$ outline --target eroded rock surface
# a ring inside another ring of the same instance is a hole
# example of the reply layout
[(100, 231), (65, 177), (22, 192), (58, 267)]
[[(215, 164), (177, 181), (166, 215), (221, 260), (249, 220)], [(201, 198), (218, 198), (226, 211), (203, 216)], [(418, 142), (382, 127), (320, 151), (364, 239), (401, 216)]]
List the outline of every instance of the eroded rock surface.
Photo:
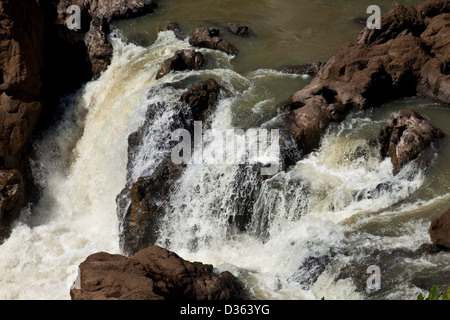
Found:
[(188, 49), (183, 50), (177, 50), (173, 57), (164, 60), (159, 71), (157, 72), (156, 79), (160, 79), (161, 78), (172, 71), (197, 70), (203, 68), (205, 61), (203, 53)]
[(211, 28), (200, 26), (195, 29), (189, 36), (189, 43), (194, 46), (212, 49), (223, 51), (229, 54), (234, 55), (238, 53), (238, 49), (228, 41), (220, 37), (220, 30), (217, 28)]
[(244, 298), (243, 288), (234, 276), (227, 271), (220, 274), (215, 274), (212, 265), (186, 261), (173, 252), (157, 246), (151, 246), (140, 251), (128, 258), (119, 254), (114, 255), (104, 252), (100, 252), (89, 256), (85, 261), (80, 264), (78, 278), (70, 290), (71, 300), (187, 300), (238, 300)]
[[(421, 115), (416, 112), (409, 110), (402, 110), (397, 113), (391, 115), (383, 126), (380, 133), (381, 143), (382, 149), (381, 149), (383, 157), (390, 157), (393, 164), (395, 172), (399, 172), (402, 167), (407, 163), (417, 158), (424, 153), (431, 152), (430, 147), (435, 146), (439, 139), (445, 136), (444, 132), (428, 123)], [(425, 163), (430, 157), (423, 156)], [(422, 164), (426, 167), (427, 163)]]

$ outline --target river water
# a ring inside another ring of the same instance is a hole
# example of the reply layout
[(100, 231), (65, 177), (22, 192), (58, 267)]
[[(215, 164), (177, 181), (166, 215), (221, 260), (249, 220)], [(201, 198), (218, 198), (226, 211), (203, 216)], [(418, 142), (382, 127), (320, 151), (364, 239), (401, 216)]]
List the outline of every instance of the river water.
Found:
[[(161, 88), (161, 84), (179, 81), (189, 84), (202, 79), (214, 78), (225, 88), (211, 120), (211, 126), (216, 129), (266, 127), (276, 125), (278, 120), (275, 106), (309, 83), (309, 77), (283, 74), (277, 71), (285, 65), (328, 60), (343, 43), (355, 41), (363, 26), (352, 21), (357, 17), (365, 18), (368, 1), (192, 1), (162, 0), (155, 14), (116, 23), (118, 30), (110, 37), (114, 47), (113, 61), (107, 71), (61, 102), (61, 118), (55, 126), (34, 142), (33, 174), (44, 191), (41, 200), (23, 211), (9, 239), (0, 246), (0, 299), (68, 299), (70, 287), (77, 276), (78, 265), (90, 254), (99, 251), (120, 253), (116, 197), (127, 183), (127, 137), (143, 123), (148, 107), (161, 100), (166, 106), (148, 127), (148, 137), (137, 153), (130, 170), (134, 179), (144, 172), (148, 175), (161, 159), (159, 144), (165, 139), (173, 111), (169, 106), (184, 90), (171, 87)], [(257, 190), (253, 168), (234, 164), (188, 166), (177, 190), (170, 198), (157, 243), (176, 252), (184, 258), (213, 264), (217, 271), (228, 270), (240, 278), (255, 299), (413, 299), (433, 285), (448, 285), (450, 281), (450, 258), (448, 254), (424, 255), (415, 252), (421, 245), (431, 243), (427, 231), (431, 218), (440, 215), (450, 207), (450, 150), (447, 136), (438, 146), (432, 166), (427, 172), (419, 171), (413, 162), (393, 177), (391, 161), (380, 157), (376, 137), (386, 118), (393, 112), (403, 109), (414, 109), (450, 136), (450, 111), (448, 106), (416, 97), (409, 97), (354, 113), (341, 123), (332, 125), (323, 139), (319, 149), (300, 160), (293, 168), (270, 177)], [(236, 58), (210, 49), (199, 49), (207, 58), (206, 70), (173, 73), (154, 81), (161, 62), (179, 49), (191, 47), (186, 39), (180, 40), (170, 31), (164, 31), (164, 25), (176, 21), (186, 34), (199, 25), (220, 27), (223, 35), (240, 49)], [(229, 221), (244, 205), (234, 199), (247, 199), (251, 194), (256, 200), (252, 208), (252, 223), (244, 233), (231, 231)], [(255, 37), (241, 38), (227, 33), (225, 26), (229, 21), (248, 25), (255, 33)], [(372, 290), (367, 285), (369, 266), (379, 267), (381, 288)], [(392, 1), (378, 1), (383, 13), (392, 6)], [(375, 188), (381, 183), (391, 186), (384, 190)], [(225, 144), (223, 153), (233, 152)]]

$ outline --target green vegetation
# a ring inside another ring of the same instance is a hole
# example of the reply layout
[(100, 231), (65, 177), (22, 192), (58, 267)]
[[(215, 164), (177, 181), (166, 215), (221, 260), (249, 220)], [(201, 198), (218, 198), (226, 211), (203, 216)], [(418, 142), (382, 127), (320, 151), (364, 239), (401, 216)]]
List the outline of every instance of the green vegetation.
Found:
[(448, 290), (442, 293), (440, 292), (438, 288), (434, 285), (431, 289), (426, 299), (421, 292), (416, 299), (418, 300), (450, 300), (450, 288), (449, 286)]

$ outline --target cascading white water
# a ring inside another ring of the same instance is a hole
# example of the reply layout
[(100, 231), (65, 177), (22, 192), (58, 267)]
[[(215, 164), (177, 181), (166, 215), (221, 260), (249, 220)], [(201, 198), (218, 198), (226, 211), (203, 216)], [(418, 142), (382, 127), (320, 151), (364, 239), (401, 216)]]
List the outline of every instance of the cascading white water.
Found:
[[(426, 224), (412, 222), (405, 225), (402, 237), (374, 236), (367, 232), (358, 230), (364, 221), (380, 219), (389, 214), (388, 208), (409, 196), (423, 184), (423, 177), (411, 164), (394, 178), (390, 161), (379, 157), (376, 144), (370, 144), (374, 130), (365, 130), (366, 125), (378, 129), (380, 124), (360, 114), (332, 128), (324, 138), (320, 149), (298, 162), (293, 169), (268, 178), (258, 190), (259, 177), (251, 165), (222, 164), (188, 166), (175, 193), (171, 196), (160, 231), (159, 244), (177, 252), (182, 258), (214, 264), (218, 271), (229, 270), (242, 279), (255, 297), (273, 299), (362, 298), (351, 279), (335, 279), (338, 272), (354, 257), (365, 257), (367, 253), (356, 251), (353, 256), (344, 254), (354, 247), (383, 248), (415, 248), (426, 240)], [(222, 130), (233, 128), (246, 129), (256, 126), (276, 123), (277, 119), (272, 119), (274, 101), (264, 83), (295, 77), (264, 68), (243, 76), (233, 71), (227, 54), (205, 49), (200, 49), (208, 58), (207, 70), (170, 73), (160, 80), (153, 80), (161, 62), (179, 49), (191, 47), (187, 41), (178, 40), (172, 32), (162, 31), (153, 46), (144, 48), (124, 43), (117, 34), (113, 37), (114, 55), (111, 65), (106, 72), (63, 103), (65, 115), (58, 125), (36, 144), (33, 175), (43, 188), (42, 198), (36, 206), (24, 211), (8, 240), (0, 246), (0, 299), (69, 299), (69, 289), (76, 277), (78, 265), (90, 254), (99, 251), (120, 252), (115, 199), (127, 182), (127, 137), (143, 124), (148, 106), (160, 102), (165, 103), (148, 126), (143, 142), (128, 165), (128, 177), (133, 180), (142, 175), (150, 175), (167, 150), (160, 146), (171, 135), (168, 131), (174, 114), (171, 107), (183, 89), (165, 88), (157, 85), (194, 78), (215, 78), (224, 89), (217, 107), (211, 119), (211, 128)], [(230, 229), (230, 221), (242, 207), (235, 199), (245, 199), (250, 193), (255, 195), (251, 224), (245, 233)], [(237, 152), (228, 145), (223, 145), (225, 154)], [(320, 262), (324, 256), (332, 262)], [(217, 147), (206, 143), (205, 149)], [(415, 203), (405, 205), (410, 209)]]

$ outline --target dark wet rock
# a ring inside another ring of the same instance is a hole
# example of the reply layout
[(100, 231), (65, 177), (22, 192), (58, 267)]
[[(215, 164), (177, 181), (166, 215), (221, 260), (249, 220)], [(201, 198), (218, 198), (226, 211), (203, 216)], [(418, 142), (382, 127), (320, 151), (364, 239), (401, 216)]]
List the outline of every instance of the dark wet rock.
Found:
[(229, 23), (227, 27), (227, 30), (232, 33), (236, 35), (246, 37), (254, 35), (254, 32), (247, 26), (241, 26), (240, 24), (236, 23)]
[(25, 196), (24, 191), (24, 186), (21, 174), (18, 170), (15, 169), (11, 170), (0, 170), (0, 242), (5, 237), (9, 235), (11, 223), (19, 216), (21, 207), (22, 207)]
[(448, 39), (450, 32), (450, 14), (448, 1), (429, 0), (422, 4), (407, 9), (402, 21), (398, 21), (399, 16), (394, 9), (382, 17), (382, 30), (364, 28), (356, 44), (346, 43), (319, 71), (316, 77), (306, 87), (292, 95), (284, 108), (289, 114), (286, 126), (291, 128), (293, 137), (299, 140), (299, 146), (305, 148), (305, 153), (317, 148), (322, 134), (331, 121), (342, 121), (351, 109), (364, 109), (369, 106), (406, 96), (418, 95), (439, 100), (445, 103), (449, 103), (450, 76), (448, 70), (448, 60), (450, 45)]
[(188, 105), (191, 109), (192, 117), (194, 121), (202, 121), (206, 118), (206, 114), (210, 107), (215, 105), (217, 103), (219, 96), (221, 90), (219, 84), (213, 79), (209, 79), (206, 81), (197, 83), (188, 88), (188, 90), (180, 96), (180, 100)]
[[(391, 276), (395, 274), (400, 275), (406, 274), (404, 263), (405, 259), (413, 259), (415, 256), (413, 251), (408, 250), (401, 248), (397, 249), (369, 251), (361, 247), (361, 252), (358, 252), (358, 257), (350, 259), (345, 267), (344, 266), (334, 280), (347, 279), (352, 281), (356, 288), (356, 292), (360, 293), (370, 299), (380, 299), (388, 293), (397, 289), (400, 285), (404, 284), (405, 278), (401, 276)], [(380, 270), (380, 289), (375, 290), (368, 288), (368, 281), (372, 274), (369, 269), (370, 266), (377, 266)], [(351, 256), (351, 251), (345, 254)]]
[(189, 43), (193, 46), (212, 49), (223, 51), (229, 54), (234, 55), (238, 53), (238, 49), (228, 41), (224, 39), (219, 36), (220, 32), (219, 28), (211, 28), (200, 26), (195, 29), (189, 36)]
[(239, 300), (246, 297), (242, 286), (234, 276), (227, 271), (217, 275), (213, 271), (213, 266), (196, 262), (190, 262), (183, 259), (173, 252), (157, 246), (152, 246), (141, 250), (129, 258), (122, 255), (100, 252), (90, 255), (85, 261), (80, 264), (78, 277), (70, 290), (71, 300), (204, 300)]
[(308, 75), (312, 77), (314, 77), (318, 74), (319, 70), (326, 64), (323, 62), (314, 62), (310, 64), (297, 65), (293, 65), (287, 66), (282, 68), (281, 72), (291, 74)]
[(289, 278), (289, 281), (294, 281), (300, 284), (303, 290), (309, 290), (312, 285), (314, 285), (319, 277), (335, 263), (340, 257), (340, 253), (334, 248), (330, 248), (329, 252), (323, 254), (313, 253), (309, 256), (305, 258), (302, 264), (292, 277)]
[[(326, 130), (332, 121), (340, 121), (344, 120), (347, 111), (350, 106), (335, 102), (328, 104), (323, 96), (318, 95), (308, 100), (307, 104), (298, 103), (293, 111), (289, 112), (286, 116), (286, 122), (291, 134), (291, 135), (304, 154), (306, 154), (312, 151), (319, 146), (322, 135)], [(334, 93), (331, 90), (329, 94), (330, 98), (330, 103)], [(296, 105), (291, 102), (289, 106)]]
[(111, 45), (106, 38), (111, 28), (110, 23), (114, 20), (135, 17), (153, 12), (157, 5), (155, 1), (151, 0), (134, 0), (130, 1), (122, 0), (112, 0), (108, 1), (92, 0), (78, 0), (74, 1), (70, 0), (60, 0), (56, 7), (56, 22), (60, 24), (64, 25), (70, 14), (67, 13), (67, 8), (71, 5), (76, 5), (80, 8), (81, 14), (81, 31), (86, 32), (85, 41), (88, 51), (88, 56), (92, 65), (92, 71), (94, 76), (105, 70), (108, 66), (112, 57), (112, 49)]
[(197, 70), (203, 68), (205, 60), (203, 54), (200, 52), (188, 49), (183, 50), (177, 50), (173, 57), (165, 60), (161, 65), (161, 67), (156, 76), (156, 80), (161, 78), (172, 71)]
[(355, 18), (353, 18), (352, 21), (358, 24), (365, 25), (367, 24), (367, 18), (357, 17)]
[(168, 30), (173, 31), (175, 35), (178, 39), (184, 39), (185, 37), (183, 33), (179, 24), (175, 22), (170, 22), (166, 25), (165, 29)]
[(437, 245), (441, 247), (450, 248), (450, 210), (449, 210), (439, 217), (432, 220), (429, 229), (430, 237), (432, 242)]
[[(444, 137), (444, 132), (428, 123), (421, 115), (416, 112), (409, 110), (402, 110), (397, 113), (391, 115), (383, 126), (380, 133), (381, 145), (381, 150), (382, 156), (391, 158), (396, 174), (407, 163), (419, 157), (420, 153), (430, 152), (429, 147), (435, 146), (439, 139)], [(426, 168), (427, 163), (424, 163)]]
[(137, 181), (133, 183), (129, 191), (130, 203), (128, 210), (122, 220), (123, 230), (121, 238), (122, 249), (128, 253), (133, 253), (155, 243), (158, 237), (159, 222), (164, 213), (163, 207), (170, 196), (177, 188), (177, 182), (182, 173), (183, 166), (174, 164), (168, 156), (159, 164), (150, 177), (140, 177)]
[(113, 49), (111, 44), (107, 41), (107, 35), (110, 31), (109, 29), (109, 25), (106, 19), (94, 18), (91, 22), (91, 26), (89, 30), (86, 34), (84, 40), (88, 50), (88, 55), (91, 62), (92, 68), (92, 74), (96, 75), (100, 73), (105, 70), (111, 62), (112, 54)]
[[(175, 147), (173, 143), (169, 143), (164, 157), (150, 174), (139, 177), (136, 181), (129, 181), (116, 200), (118, 208), (118, 216), (122, 223), (120, 237), (121, 247), (123, 251), (129, 254), (133, 254), (139, 250), (155, 243), (158, 237), (160, 219), (164, 216), (168, 201), (179, 185), (178, 181), (183, 172), (185, 165), (173, 163), (170, 155), (171, 147)], [(217, 104), (220, 92), (220, 86), (215, 80), (209, 79), (192, 85), (180, 96), (180, 104), (176, 107), (180, 111), (176, 114), (178, 127), (169, 128), (172, 130), (184, 128), (193, 134), (194, 128), (194, 121), (200, 120), (204, 122)], [(147, 133), (146, 128), (153, 119), (155, 106), (149, 106), (146, 122), (135, 132), (130, 135), (128, 141), (129, 145), (128, 150), (128, 167), (133, 163), (133, 155), (143, 142), (143, 138)]]

